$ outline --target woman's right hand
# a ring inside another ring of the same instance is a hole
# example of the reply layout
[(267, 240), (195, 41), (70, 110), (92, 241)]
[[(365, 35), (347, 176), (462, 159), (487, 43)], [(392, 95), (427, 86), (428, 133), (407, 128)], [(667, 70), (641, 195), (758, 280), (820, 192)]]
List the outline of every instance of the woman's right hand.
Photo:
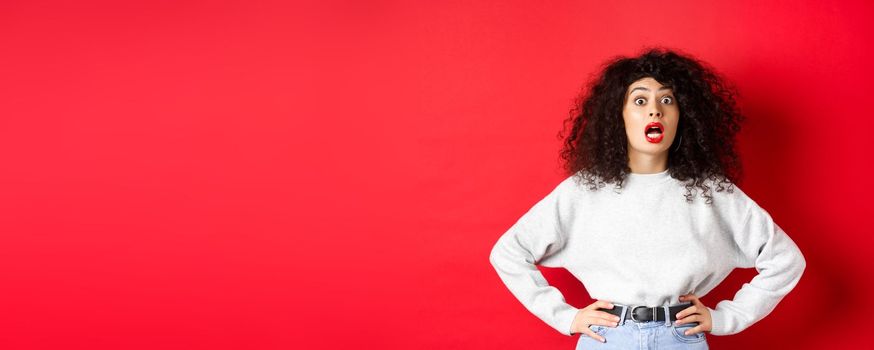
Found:
[(615, 304), (602, 300), (598, 300), (593, 303), (579, 310), (572, 324), (572, 333), (582, 333), (599, 341), (603, 342), (607, 341), (604, 338), (589, 329), (589, 325), (598, 325), (612, 327), (616, 327), (620, 319), (618, 316), (602, 311), (597, 310), (598, 308), (609, 309), (613, 308)]

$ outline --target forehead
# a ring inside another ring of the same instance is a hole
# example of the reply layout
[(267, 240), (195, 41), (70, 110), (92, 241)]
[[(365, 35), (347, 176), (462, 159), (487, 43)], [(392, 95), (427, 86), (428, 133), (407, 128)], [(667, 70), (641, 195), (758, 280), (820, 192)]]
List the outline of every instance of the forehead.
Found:
[(662, 84), (655, 79), (651, 77), (646, 77), (637, 80), (631, 83), (628, 87), (626, 92), (628, 93), (636, 89), (640, 88), (644, 88), (650, 91), (666, 90), (670, 90), (671, 88)]

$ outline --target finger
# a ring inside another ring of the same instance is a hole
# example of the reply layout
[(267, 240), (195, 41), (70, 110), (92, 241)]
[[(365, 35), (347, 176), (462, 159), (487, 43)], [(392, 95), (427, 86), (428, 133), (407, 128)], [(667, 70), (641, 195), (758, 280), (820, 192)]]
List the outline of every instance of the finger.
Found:
[(681, 295), (679, 298), (681, 301), (692, 301), (693, 303), (698, 300), (698, 297), (695, 295), (690, 293), (690, 294)]
[(702, 331), (702, 325), (697, 325), (699, 326), (696, 326), (686, 330), (684, 333), (686, 335), (692, 335), (698, 333)]
[(605, 339), (602, 337), (596, 334), (595, 332), (588, 328), (588, 326), (584, 328), (582, 332), (583, 333), (588, 336), (601, 342), (605, 342)]
[(700, 314), (692, 314), (687, 316), (681, 320), (677, 320), (675, 324), (684, 324), (689, 323), (700, 322), (701, 316)]
[(587, 319), (590, 324), (595, 324), (604, 326), (615, 327), (618, 325), (618, 321), (619, 320), (615, 321), (608, 319), (597, 317), (592, 317)]
[(685, 309), (684, 309), (677, 313), (677, 319), (681, 319), (689, 315), (694, 313), (698, 310), (696, 305), (692, 305)]
[(602, 311), (597, 311), (593, 317), (598, 317), (605, 320), (612, 321), (619, 321), (621, 317)]
[(612, 309), (614, 306), (611, 302), (604, 300), (598, 300), (593, 304), (596, 306), (602, 308), (608, 309)]

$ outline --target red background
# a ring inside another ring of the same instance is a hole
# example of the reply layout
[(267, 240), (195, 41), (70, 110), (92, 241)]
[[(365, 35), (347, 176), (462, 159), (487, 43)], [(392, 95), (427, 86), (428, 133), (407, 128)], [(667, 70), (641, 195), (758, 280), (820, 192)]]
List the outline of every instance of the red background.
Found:
[[(868, 342), (871, 296), (871, 163), (872, 5), (863, 1), (736, 1), (700, 6), (697, 1), (677, 2), (442, 2), (438, 5), (388, 1), (295, 3), (251, 1), (213, 3), (200, 1), (84, 2), (7, 1), (0, 4), (0, 276), (0, 347), (7, 349), (109, 349), (466, 348), (573, 348), (577, 337), (563, 336), (526, 311), (502, 284), (487, 258), (496, 239), (563, 178), (558, 166), (559, 131), (573, 98), (601, 63), (613, 55), (635, 55), (643, 46), (660, 45), (685, 50), (712, 64), (739, 87), (739, 103), (750, 119), (739, 137), (746, 175), (740, 186), (775, 218), (803, 250), (809, 266), (799, 284), (768, 317), (736, 336), (709, 337), (711, 348), (843, 348)], [(563, 269), (541, 269), (577, 308), (592, 303), (582, 285)], [(702, 301), (708, 306), (729, 297), (756, 272), (739, 269)]]

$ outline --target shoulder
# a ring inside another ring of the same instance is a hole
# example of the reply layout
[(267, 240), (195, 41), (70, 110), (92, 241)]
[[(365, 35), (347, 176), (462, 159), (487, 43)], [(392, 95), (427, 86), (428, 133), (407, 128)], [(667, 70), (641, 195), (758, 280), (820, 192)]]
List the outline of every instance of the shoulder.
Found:
[(565, 177), (557, 186), (557, 188), (563, 191), (568, 192), (572, 192), (577, 190), (581, 188), (580, 178), (577, 172), (576, 174), (572, 174)]
[(712, 204), (714, 209), (726, 216), (735, 220), (744, 220), (750, 213), (753, 209), (758, 208), (757, 204), (737, 183), (718, 183), (712, 180), (709, 180), (704, 183), (710, 188), (710, 194), (712, 197)]
[(572, 212), (582, 201), (589, 201), (593, 200), (593, 196), (585, 188), (585, 184), (581, 183), (579, 176), (571, 175), (566, 175), (562, 178), (558, 182), (546, 196), (545, 201), (552, 203), (558, 207), (560, 213)]
[(577, 188), (573, 176), (565, 176), (551, 185), (547, 191), (541, 193), (540, 198), (533, 209), (559, 206), (560, 207), (564, 207), (573, 202)]

